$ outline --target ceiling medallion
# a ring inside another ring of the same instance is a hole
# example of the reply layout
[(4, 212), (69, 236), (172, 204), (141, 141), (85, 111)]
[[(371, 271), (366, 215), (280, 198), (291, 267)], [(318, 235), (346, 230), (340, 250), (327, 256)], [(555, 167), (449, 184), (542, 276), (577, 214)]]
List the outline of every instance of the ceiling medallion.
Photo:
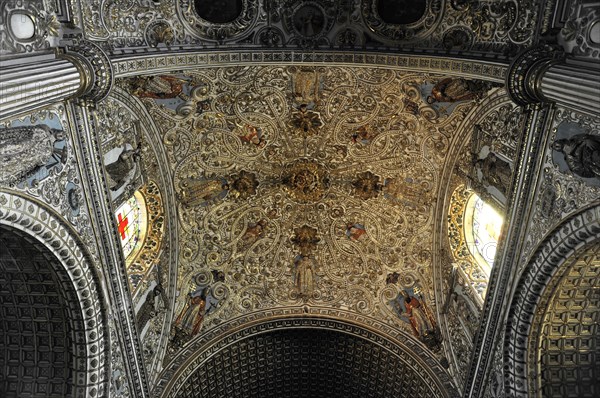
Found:
[(322, 164), (307, 160), (300, 160), (287, 166), (282, 176), (283, 185), (285, 190), (292, 199), (301, 203), (312, 203), (318, 201), (323, 198), (329, 187), (329, 179), (327, 170)]

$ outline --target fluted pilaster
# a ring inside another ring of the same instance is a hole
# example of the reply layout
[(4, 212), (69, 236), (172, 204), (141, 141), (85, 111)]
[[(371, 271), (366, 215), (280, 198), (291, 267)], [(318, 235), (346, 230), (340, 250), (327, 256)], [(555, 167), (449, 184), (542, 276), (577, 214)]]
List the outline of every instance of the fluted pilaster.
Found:
[(82, 40), (74, 40), (69, 42), (65, 51), (61, 51), (56, 54), (32, 55), (7, 59), (0, 62), (1, 73), (0, 74), (0, 121), (23, 113), (32, 111), (62, 100), (78, 98), (83, 101), (93, 102), (99, 101), (108, 95), (113, 82), (113, 76), (110, 61), (104, 52), (96, 45), (90, 42)]
[(33, 110), (70, 97), (79, 91), (82, 84), (81, 73), (73, 63), (65, 59), (57, 59), (53, 56), (46, 59), (38, 57), (34, 60), (22, 59), (13, 59), (14, 64), (6, 66), (2, 65), (2, 73), (0, 73), (0, 119), (4, 119), (17, 114)]

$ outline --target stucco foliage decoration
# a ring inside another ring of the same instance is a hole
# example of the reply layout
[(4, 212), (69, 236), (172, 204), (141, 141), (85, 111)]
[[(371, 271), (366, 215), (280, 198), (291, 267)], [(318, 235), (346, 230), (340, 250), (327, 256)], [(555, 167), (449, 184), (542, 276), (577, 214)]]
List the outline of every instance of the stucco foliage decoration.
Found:
[[(155, 76), (122, 80), (118, 84), (139, 96), (160, 128), (174, 178), (174, 188), (179, 196), (180, 247), (179, 283), (180, 293), (176, 314), (182, 311), (187, 293), (200, 294), (199, 286), (207, 286), (203, 293), (205, 313), (198, 318), (204, 330), (247, 311), (273, 307), (304, 304), (347, 309), (380, 318), (400, 328), (408, 328), (388, 304), (403, 289), (419, 285), (430, 290), (431, 236), (434, 195), (450, 139), (474, 101), (433, 106), (424, 101), (433, 86), (444, 76), (417, 75), (378, 69), (341, 67), (253, 67), (242, 66), (201, 70), (183, 75)], [(322, 125), (310, 135), (295, 132), (303, 124), (295, 122), (304, 105), (305, 113), (318, 114)], [(399, 283), (386, 285), (385, 276), (397, 271)], [(217, 278), (220, 291), (211, 291), (211, 281), (221, 271), (225, 276)]]

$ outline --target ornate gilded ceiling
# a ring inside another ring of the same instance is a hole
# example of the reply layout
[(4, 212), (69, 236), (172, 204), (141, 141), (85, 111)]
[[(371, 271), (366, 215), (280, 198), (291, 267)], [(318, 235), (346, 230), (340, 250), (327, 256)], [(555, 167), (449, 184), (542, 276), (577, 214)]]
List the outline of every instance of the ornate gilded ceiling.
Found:
[[(466, 113), (493, 87), (480, 81), (364, 67), (241, 66), (201, 69), (185, 73), (124, 79), (117, 83), (141, 100), (161, 130), (178, 200), (179, 238), (178, 300), (172, 345), (177, 346), (192, 336), (237, 315), (268, 308), (301, 305), (344, 309), (378, 318), (407, 331), (424, 341), (435, 329), (431, 273), (434, 206), (448, 147)], [(421, 302), (426, 326), (412, 327), (402, 293)], [(190, 310), (203, 300), (205, 316), (196, 325), (189, 322)], [(431, 335), (427, 343), (433, 348), (440, 343)]]

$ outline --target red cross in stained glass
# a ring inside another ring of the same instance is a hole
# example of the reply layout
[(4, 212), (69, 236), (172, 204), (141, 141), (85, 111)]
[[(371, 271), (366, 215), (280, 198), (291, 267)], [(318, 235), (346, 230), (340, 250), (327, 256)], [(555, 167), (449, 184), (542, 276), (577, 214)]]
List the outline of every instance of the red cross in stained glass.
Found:
[(121, 235), (122, 240), (124, 240), (126, 238), (125, 231), (128, 224), (128, 219), (126, 216), (123, 220), (122, 215), (123, 214), (118, 214), (118, 220), (119, 224), (118, 225), (118, 229)]

